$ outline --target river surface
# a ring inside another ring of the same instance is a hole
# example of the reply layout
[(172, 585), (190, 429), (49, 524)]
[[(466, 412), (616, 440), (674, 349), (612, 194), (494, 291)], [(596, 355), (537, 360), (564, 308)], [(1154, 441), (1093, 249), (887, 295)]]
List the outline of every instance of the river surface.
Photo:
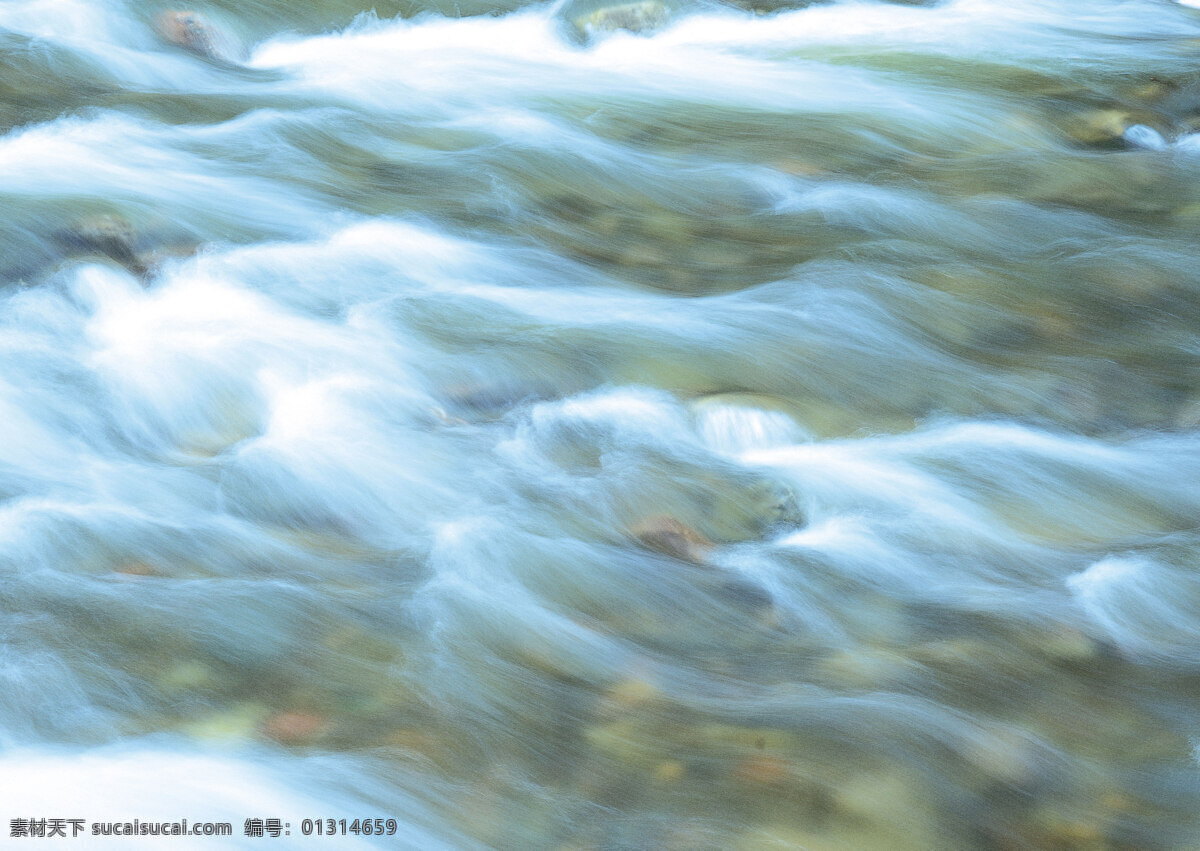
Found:
[[(953, 0), (935, 5), (850, 0), (806, 7), (648, 0), (612, 10), (596, 0), (548, 4), (476, 0), (209, 0), (182, 10), (144, 0), (1, 0), (0, 26), (0, 828), (17, 818), (230, 821), (231, 839), (176, 839), (168, 847), (614, 849), (1200, 850), (1200, 10), (1164, 0)], [(307, 819), (394, 818), (393, 835), (301, 836)], [(168, 840), (79, 837), (71, 847), (167, 847)], [(290, 836), (245, 837), (247, 818), (281, 819)]]

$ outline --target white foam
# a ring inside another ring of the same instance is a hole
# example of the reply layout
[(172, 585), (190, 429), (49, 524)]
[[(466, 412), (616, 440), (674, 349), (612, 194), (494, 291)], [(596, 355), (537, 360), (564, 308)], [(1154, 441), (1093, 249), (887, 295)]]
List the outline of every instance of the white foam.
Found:
[(251, 175), (219, 156), (203, 156), (190, 151), (191, 140), (205, 131), (164, 125), (106, 113), (91, 117), (66, 117), (14, 130), (0, 138), (0, 183), (8, 193), (45, 197), (89, 197), (169, 209), (196, 225), (216, 217), (274, 231), (283, 228), (290, 232), (311, 232), (326, 226), (327, 216), (283, 183)]
[(1127, 142), (1141, 148), (1158, 151), (1165, 150), (1168, 146), (1166, 139), (1156, 130), (1146, 125), (1137, 124), (1127, 127), (1123, 135)]
[(791, 417), (781, 412), (764, 410), (738, 405), (706, 405), (697, 415), (697, 428), (702, 441), (711, 448), (719, 452), (736, 455), (746, 451), (783, 446), (804, 441), (808, 436)]
[(778, 470), (794, 481), (799, 492), (806, 495), (809, 515), (818, 522), (842, 514), (870, 513), (880, 519), (904, 517), (925, 533), (940, 537), (948, 544), (956, 539), (976, 537), (982, 541), (994, 540), (998, 535), (994, 518), (942, 479), (894, 455), (872, 440), (838, 441), (747, 452), (742, 457), (747, 463)]
[(612, 439), (621, 443), (631, 441), (658, 443), (686, 437), (690, 431), (682, 410), (676, 402), (665, 393), (635, 388), (627, 388), (574, 397), (558, 402), (540, 404), (533, 409), (531, 416), (532, 425), (538, 430), (559, 427), (595, 426), (612, 435)]
[[(74, 847), (113, 847), (122, 843), (118, 838), (91, 835), (92, 823), (161, 822), (224, 822), (232, 825), (231, 836), (173, 836), (164, 840), (140, 835), (128, 840), (129, 845), (159, 845), (184, 848), (254, 848), (273, 841), (293, 846), (301, 842), (302, 818), (361, 818), (378, 813), (380, 807), (353, 798), (343, 792), (314, 783), (298, 763), (272, 768), (260, 757), (253, 759), (232, 754), (190, 752), (182, 749), (140, 744), (81, 751), (58, 748), (10, 750), (0, 755), (0, 800), (4, 800), (7, 818), (84, 818), (86, 832), (71, 840), (72, 826), (66, 825), (68, 843)], [(382, 841), (388, 847), (420, 849), (452, 847), (426, 829), (403, 822), (401, 814), (398, 833)], [(290, 838), (246, 837), (243, 825), (248, 818), (277, 818), (290, 824)], [(313, 840), (328, 848), (380, 848), (379, 840), (335, 835)]]
[(1087, 616), (1102, 634), (1129, 655), (1142, 660), (1200, 665), (1200, 628), (1195, 617), (1196, 605), (1200, 600), (1200, 584), (1193, 571), (1178, 571), (1142, 555), (1112, 555), (1096, 561), (1085, 569), (1067, 577), (1065, 584)]
[(1200, 154), (1200, 133), (1193, 133), (1182, 136), (1173, 143), (1172, 147), (1176, 150), (1186, 154)]
[[(812, 43), (814, 30), (797, 12), (758, 21), (728, 12), (690, 17), (647, 39), (620, 32), (583, 51), (565, 42), (545, 8), (535, 8), (499, 17), (452, 19), (432, 17), (411, 21), (375, 21), (335, 34), (306, 39), (280, 38), (260, 45), (249, 62), (254, 67), (288, 71), (302, 87), (338, 94), (365, 105), (405, 112), (419, 110), (424, 117), (457, 112), (464, 106), (494, 112), (499, 104), (527, 104), (555, 92), (609, 98), (614, 90), (645, 96), (764, 109), (804, 108), (836, 112), (867, 110), (881, 114), (919, 111), (930, 121), (943, 121), (945, 111), (935, 108), (938, 97), (915, 88), (903, 99), (896, 98), (894, 84), (871, 72), (844, 65), (834, 67), (812, 60), (784, 63), (773, 61), (775, 50)], [(509, 105), (507, 123), (523, 136), (540, 120), (520, 117)], [(929, 18), (924, 15), (913, 28), (925, 31)], [(974, 110), (988, 110), (982, 102), (973, 102)], [(959, 120), (964, 130), (975, 121)]]
[(119, 25), (127, 22), (120, 13), (120, 4), (98, 4), (76, 0), (10, 0), (0, 5), (0, 29), (44, 39), (53, 39), (82, 44), (93, 43), (98, 40), (110, 43), (119, 41)]

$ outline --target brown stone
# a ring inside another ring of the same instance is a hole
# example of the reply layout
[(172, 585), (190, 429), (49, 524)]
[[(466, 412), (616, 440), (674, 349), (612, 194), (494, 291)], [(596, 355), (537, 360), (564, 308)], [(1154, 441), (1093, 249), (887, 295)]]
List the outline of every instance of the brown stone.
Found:
[(646, 547), (657, 552), (676, 558), (698, 564), (704, 563), (714, 544), (694, 530), (674, 518), (667, 516), (656, 516), (643, 521), (633, 529), (634, 536)]
[(265, 722), (262, 732), (268, 737), (286, 745), (298, 745), (307, 744), (317, 737), (325, 725), (325, 719), (317, 714), (295, 711), (289, 711), (275, 714)]
[(223, 58), (219, 45), (219, 38), (215, 29), (199, 13), (192, 11), (173, 10), (162, 13), (155, 21), (155, 29), (164, 40), (171, 44), (209, 58)]

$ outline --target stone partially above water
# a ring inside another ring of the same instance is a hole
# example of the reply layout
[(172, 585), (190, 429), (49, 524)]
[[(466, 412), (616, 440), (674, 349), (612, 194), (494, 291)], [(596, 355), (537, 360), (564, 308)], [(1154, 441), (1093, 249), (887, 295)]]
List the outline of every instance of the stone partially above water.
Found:
[(636, 33), (646, 32), (657, 28), (664, 24), (670, 15), (665, 5), (651, 0), (643, 0), (643, 2), (624, 4), (599, 10), (583, 19), (584, 28), (597, 31), (607, 31), (624, 30)]
[(663, 26), (670, 17), (671, 11), (668, 6), (659, 0), (641, 0), (635, 2), (604, 6), (598, 6), (593, 2), (582, 2), (570, 3), (564, 10), (564, 16), (570, 27), (570, 32), (574, 39), (582, 43), (587, 43), (596, 35), (620, 30), (640, 34), (649, 33)]
[(160, 14), (154, 24), (155, 31), (168, 43), (209, 59), (229, 61), (231, 52), (228, 39), (203, 16), (195, 11), (171, 10)]

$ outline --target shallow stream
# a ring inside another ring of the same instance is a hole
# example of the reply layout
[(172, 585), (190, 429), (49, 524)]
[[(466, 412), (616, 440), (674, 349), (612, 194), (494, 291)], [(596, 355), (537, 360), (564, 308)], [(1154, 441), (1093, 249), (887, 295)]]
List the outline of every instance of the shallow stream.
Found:
[[(229, 820), (232, 839), (181, 839), (169, 847), (620, 849), (1200, 850), (1200, 9), (1159, 0), (763, 3), (379, 0), (207, 0), (181, 12), (147, 0), (3, 0), (0, 4), (0, 819), (44, 818)], [(395, 818), (394, 836), (301, 836), (302, 819)], [(283, 819), (291, 837), (245, 838), (249, 817)]]

